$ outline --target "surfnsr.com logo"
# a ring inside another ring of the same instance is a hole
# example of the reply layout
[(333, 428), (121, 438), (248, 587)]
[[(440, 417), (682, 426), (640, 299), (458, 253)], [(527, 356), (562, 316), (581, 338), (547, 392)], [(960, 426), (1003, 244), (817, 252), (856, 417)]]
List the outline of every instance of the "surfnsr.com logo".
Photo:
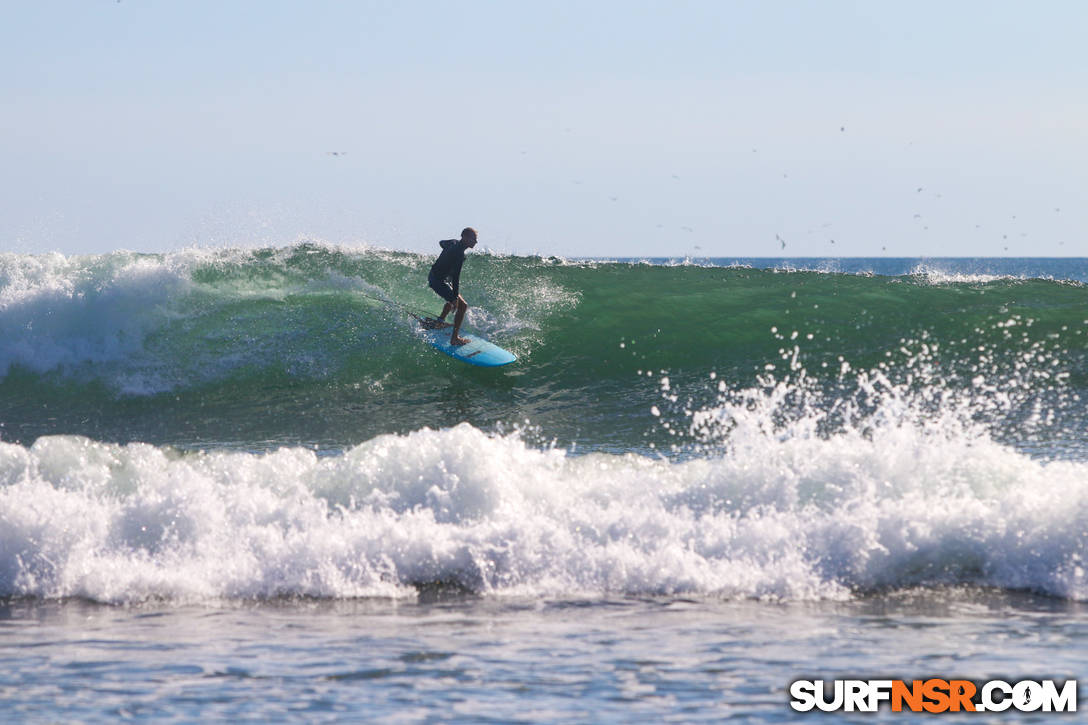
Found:
[(893, 712), (1001, 712), (1011, 710), (1022, 712), (1077, 712), (1077, 681), (1071, 679), (1059, 684), (1053, 680), (1024, 680), (1013, 683), (997, 680), (978, 683), (968, 680), (931, 678), (926, 680), (905, 680), (853, 679), (828, 681), (820, 680), (796, 680), (789, 687), (791, 708), (796, 711), (807, 712), (815, 709), (826, 712), (876, 712), (886, 702)]

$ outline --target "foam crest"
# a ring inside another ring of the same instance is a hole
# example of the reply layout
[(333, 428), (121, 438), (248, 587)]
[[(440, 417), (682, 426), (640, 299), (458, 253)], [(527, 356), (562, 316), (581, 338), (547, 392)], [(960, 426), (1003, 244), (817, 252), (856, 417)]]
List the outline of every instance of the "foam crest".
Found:
[(43, 437), (30, 448), (0, 443), (0, 596), (81, 597), (108, 602), (300, 596), (332, 597), (413, 596), (418, 586), (449, 585), (486, 595), (575, 596), (613, 594), (661, 594), (788, 599), (842, 598), (887, 587), (967, 584), (1039, 591), (1076, 600), (1088, 598), (1083, 562), (1088, 553), (1088, 494), (1082, 485), (1088, 466), (1075, 461), (1036, 461), (980, 435), (944, 435), (892, 418), (887, 423), (827, 436), (794, 429), (788, 436), (756, 420), (735, 425), (728, 452), (685, 461), (533, 449), (515, 436), (490, 436), (470, 426), (378, 437), (333, 458), (297, 447), (263, 455), (232, 452), (181, 454), (143, 444), (118, 446), (76, 437)]
[(159, 309), (188, 290), (189, 282), (184, 271), (157, 259), (125, 252), (119, 252), (97, 258), (66, 257), (56, 254), (38, 256), (4, 255), (0, 258), (0, 334), (6, 342), (0, 347), (0, 377), (5, 376), (13, 364), (38, 372), (129, 360), (140, 357), (145, 335), (159, 324)]
[(984, 284), (999, 281), (1023, 281), (1026, 277), (1003, 274), (997, 274), (981, 272), (973, 272), (951, 271), (935, 266), (931, 263), (922, 263), (914, 266), (910, 271), (909, 276), (931, 285), (974, 284)]

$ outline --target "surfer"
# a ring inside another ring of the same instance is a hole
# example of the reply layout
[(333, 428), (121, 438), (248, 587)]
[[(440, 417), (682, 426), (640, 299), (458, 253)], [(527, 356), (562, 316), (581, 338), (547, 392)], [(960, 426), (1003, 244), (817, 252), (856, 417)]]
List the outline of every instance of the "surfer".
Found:
[(439, 242), (442, 252), (431, 268), (428, 281), (430, 288), (446, 301), (438, 320), (443, 323), (451, 310), (456, 306), (456, 311), (451, 338), (451, 345), (462, 345), (469, 342), (458, 334), (468, 307), (467, 303), (459, 294), (459, 278), (467, 249), (473, 248), (477, 243), (477, 234), (474, 228), (466, 228), (462, 231), (460, 240), (443, 240)]

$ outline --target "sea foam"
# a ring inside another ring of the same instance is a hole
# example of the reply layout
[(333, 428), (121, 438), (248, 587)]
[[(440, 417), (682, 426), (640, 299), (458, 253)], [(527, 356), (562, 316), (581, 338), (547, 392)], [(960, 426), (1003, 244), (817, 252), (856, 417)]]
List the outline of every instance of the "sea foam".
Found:
[(30, 448), (0, 443), (0, 595), (40, 598), (81, 597), (103, 602), (182, 601), (303, 596), (333, 598), (414, 596), (418, 588), (439, 585), (490, 596), (678, 595), (796, 600), (839, 599), (886, 588), (964, 584), (1037, 591), (1068, 599), (1088, 599), (1083, 560), (1088, 556), (1088, 465), (1070, 461), (1038, 461), (983, 437), (944, 436), (910, 425), (890, 425), (828, 437), (745, 431), (722, 454), (681, 461), (605, 454), (575, 455), (527, 446), (517, 435), (490, 435), (465, 424), (449, 429), (379, 436), (336, 457), (320, 457), (306, 448), (287, 448), (261, 455), (240, 452), (180, 453), (143, 444), (119, 446), (72, 436), (42, 437)]

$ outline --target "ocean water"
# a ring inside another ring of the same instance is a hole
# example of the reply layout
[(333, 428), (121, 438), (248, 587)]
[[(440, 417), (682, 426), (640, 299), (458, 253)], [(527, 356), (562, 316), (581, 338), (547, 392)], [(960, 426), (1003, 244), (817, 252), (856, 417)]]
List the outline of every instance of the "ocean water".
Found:
[[(1088, 259), (727, 259), (573, 260), (470, 253), (462, 280), (471, 328), (518, 354), (518, 363), (502, 369), (474, 369), (442, 356), (417, 338), (410, 312), (436, 314), (441, 303), (424, 284), (431, 257), (374, 248), (302, 243), (284, 247), (84, 256), (0, 254), (0, 663), (0, 701), (13, 721), (194, 720), (226, 717), (265, 721), (791, 721), (788, 687), (796, 678), (1083, 678), (1088, 615)], [(910, 722), (913, 716), (885, 711), (874, 718)]]

